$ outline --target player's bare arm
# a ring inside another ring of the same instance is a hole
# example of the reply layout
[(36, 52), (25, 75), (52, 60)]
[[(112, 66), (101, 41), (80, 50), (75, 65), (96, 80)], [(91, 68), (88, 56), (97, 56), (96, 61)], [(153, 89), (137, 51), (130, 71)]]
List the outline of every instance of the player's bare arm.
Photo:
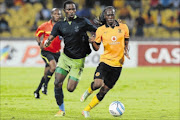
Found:
[(43, 49), (45, 47), (42, 43), (40, 37), (36, 37), (36, 40), (37, 42), (40, 47), (40, 49)]
[(47, 42), (46, 40), (44, 45), (46, 46), (44, 47), (48, 47), (51, 43), (55, 37), (52, 35), (50, 35), (47, 40)]
[(129, 52), (129, 40), (125, 40), (125, 42), (124, 55), (129, 59), (130, 59)]
[(89, 38), (89, 42), (93, 45), (92, 46), (95, 51), (98, 51), (100, 47), (100, 45), (98, 45), (95, 41), (95, 35), (93, 35)]
[(41, 42), (40, 37), (36, 37), (36, 40), (39, 46), (40, 46)]

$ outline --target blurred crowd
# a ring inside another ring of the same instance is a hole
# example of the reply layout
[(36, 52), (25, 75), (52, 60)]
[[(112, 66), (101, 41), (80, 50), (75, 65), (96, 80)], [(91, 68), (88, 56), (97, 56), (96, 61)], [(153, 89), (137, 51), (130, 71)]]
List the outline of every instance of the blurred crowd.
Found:
[[(114, 6), (116, 9), (117, 18), (115, 19), (120, 19), (127, 24), (130, 30), (130, 35), (133, 36), (143, 37), (160, 38), (180, 38), (180, 0), (73, 0), (77, 5), (77, 15), (90, 19), (93, 23), (93, 19), (98, 18), (104, 7), (109, 6)], [(46, 21), (50, 20), (50, 12), (53, 7), (59, 8), (63, 10), (63, 2), (66, 0), (0, 0), (0, 36), (10, 38), (8, 37), (17, 38), (33, 38), (35, 31), (39, 25)]]

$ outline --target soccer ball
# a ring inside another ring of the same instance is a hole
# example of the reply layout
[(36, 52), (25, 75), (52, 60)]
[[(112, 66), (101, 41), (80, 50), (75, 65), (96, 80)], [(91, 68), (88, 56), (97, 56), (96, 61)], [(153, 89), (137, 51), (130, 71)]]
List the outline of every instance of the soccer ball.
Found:
[(124, 105), (120, 102), (118, 101), (114, 101), (110, 104), (109, 109), (109, 111), (112, 116), (116, 117), (120, 116), (124, 113), (125, 109)]

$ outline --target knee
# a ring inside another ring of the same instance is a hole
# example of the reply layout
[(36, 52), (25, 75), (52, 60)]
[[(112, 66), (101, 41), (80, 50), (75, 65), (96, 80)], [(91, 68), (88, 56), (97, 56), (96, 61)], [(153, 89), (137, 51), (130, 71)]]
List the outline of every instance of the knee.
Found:
[(101, 83), (94, 82), (93, 86), (93, 90), (99, 89), (102, 85)]
[(71, 87), (67, 87), (67, 89), (69, 92), (73, 92), (74, 90), (75, 89)]
[(56, 70), (56, 64), (50, 63), (49, 62), (50, 67), (50, 71), (53, 72)]
[(100, 91), (97, 95), (98, 100), (100, 100), (101, 101), (105, 96), (109, 90), (107, 87), (107, 89), (103, 86), (100, 90)]
[(99, 95), (100, 93), (100, 96), (105, 96), (110, 89), (108, 87), (104, 86), (100, 89)]
[(56, 70), (56, 66), (53, 66), (49, 69), (53, 72)]
[(100, 92), (98, 94), (97, 92), (97, 97), (100, 102), (104, 97), (105, 97), (106, 93)]
[(58, 88), (62, 87), (62, 83), (59, 82), (55, 80), (54, 84), (55, 88)]

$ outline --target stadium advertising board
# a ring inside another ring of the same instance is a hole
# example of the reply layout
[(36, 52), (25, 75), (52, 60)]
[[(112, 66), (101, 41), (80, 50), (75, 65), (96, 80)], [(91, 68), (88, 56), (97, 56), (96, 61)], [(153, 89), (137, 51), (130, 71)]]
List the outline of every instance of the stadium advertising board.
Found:
[[(40, 49), (36, 42), (37, 41), (31, 40), (27, 41), (6, 41), (2, 40), (0, 46), (1, 51), (0, 58), (0, 66), (5, 67), (40, 67), (44, 66), (44, 62), (41, 57), (40, 54)], [(103, 46), (102, 43), (99, 51), (96, 51), (92, 50), (92, 53), (88, 56), (87, 57), (86, 56), (85, 67), (95, 67), (97, 66), (99, 62), (100, 56), (103, 52)], [(136, 67), (137, 65), (137, 43), (133, 42), (131, 42), (130, 46), (130, 55), (131, 59), (130, 60), (126, 59), (124, 65), (126, 67)]]
[[(130, 52), (129, 50), (130, 60), (125, 57), (125, 61), (123, 67), (137, 67), (137, 42), (130, 42), (129, 47), (130, 45)], [(86, 58), (85, 66), (90, 67), (96, 67), (98, 65), (101, 53), (102, 54), (103, 54), (104, 48), (103, 49), (103, 44), (101, 44), (100, 49), (98, 51), (94, 51), (91, 47), (92, 51), (91, 54), (88, 56)]]
[(175, 42), (170, 42), (172, 43), (162, 43), (152, 44), (154, 43), (146, 44), (142, 44), (138, 45), (138, 66), (179, 66), (180, 64), (180, 46), (179, 44)]
[(44, 63), (41, 58), (39, 52), (40, 54), (40, 50), (35, 41), (1, 41), (1, 56), (0, 60), (1, 62), (1, 66), (13, 67), (34, 66), (40, 66), (44, 65)]

